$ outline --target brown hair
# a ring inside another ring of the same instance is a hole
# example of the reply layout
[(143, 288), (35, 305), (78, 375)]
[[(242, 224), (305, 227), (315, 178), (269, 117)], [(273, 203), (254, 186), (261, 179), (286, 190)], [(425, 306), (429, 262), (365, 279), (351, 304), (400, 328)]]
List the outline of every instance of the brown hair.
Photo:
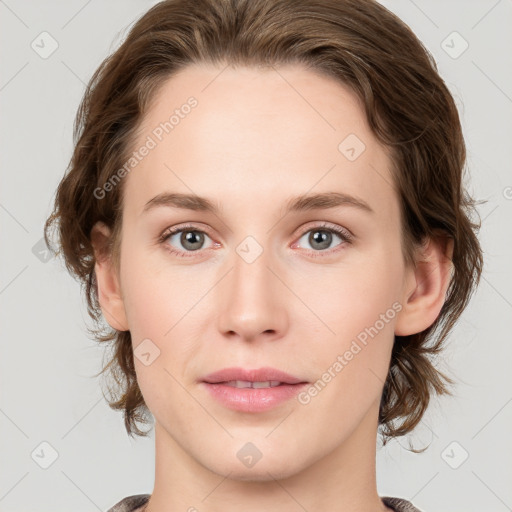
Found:
[(435, 323), (420, 334), (395, 338), (389, 371), (380, 403), (379, 426), (384, 439), (405, 434), (419, 424), (433, 392), (450, 395), (447, 385), (455, 382), (434, 367), (432, 357), (439, 353), (446, 337), (464, 309), (480, 278), (483, 262), (482, 253), (476, 234), (481, 225), (471, 220), (476, 204), (462, 184), (465, 161), (465, 146), (456, 105), (437, 69), (434, 59), (405, 23), (374, 0), (166, 0), (155, 5), (135, 23), (122, 45), (102, 63), (91, 78), (76, 116), (74, 128), (74, 150), (67, 172), (57, 188), (54, 209), (45, 226), (45, 242), (52, 249), (48, 230), (58, 221), (59, 250), (64, 256), (66, 267), (84, 285), (89, 312), (98, 329), (90, 330), (98, 342), (113, 341), (109, 363), (99, 373), (109, 370), (116, 383), (109, 406), (123, 411), (127, 434), (148, 435), (137, 427), (137, 420), (146, 423), (148, 410), (136, 380), (130, 332), (103, 331), (94, 270), (95, 258), (89, 234), (96, 221), (103, 221), (114, 231), (106, 250), (118, 265), (123, 183), (111, 190), (108, 200), (96, 198), (95, 190), (104, 186), (128, 159), (143, 116), (158, 87), (180, 69), (194, 63), (241, 66), (274, 66), (298, 63), (349, 86), (364, 103), (368, 124), (379, 141), (389, 148), (392, 157), (394, 182), (401, 204), (404, 260), (414, 263), (413, 247), (440, 232), (454, 240), (452, 275), (445, 302)]

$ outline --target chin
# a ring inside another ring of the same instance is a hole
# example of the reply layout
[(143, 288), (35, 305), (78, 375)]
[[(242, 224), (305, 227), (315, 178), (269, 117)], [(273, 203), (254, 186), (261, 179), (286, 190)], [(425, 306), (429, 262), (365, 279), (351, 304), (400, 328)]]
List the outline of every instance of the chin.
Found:
[(287, 447), (282, 445), (269, 443), (267, 438), (267, 444), (263, 447), (263, 440), (260, 444), (256, 439), (253, 444), (249, 441), (238, 442), (214, 456), (206, 460), (203, 456), (203, 461), (210, 470), (220, 475), (225, 476), (229, 475), (229, 479), (240, 481), (264, 482), (291, 477), (308, 465), (308, 458), (303, 449), (299, 455), (292, 445)]
[(241, 463), (232, 465), (227, 464), (221, 468), (208, 468), (212, 471), (224, 477), (229, 475), (230, 480), (246, 482), (266, 482), (284, 479), (292, 476), (301, 470), (283, 462), (278, 465), (271, 463), (263, 464), (262, 459), (258, 463), (251, 468), (245, 468)]

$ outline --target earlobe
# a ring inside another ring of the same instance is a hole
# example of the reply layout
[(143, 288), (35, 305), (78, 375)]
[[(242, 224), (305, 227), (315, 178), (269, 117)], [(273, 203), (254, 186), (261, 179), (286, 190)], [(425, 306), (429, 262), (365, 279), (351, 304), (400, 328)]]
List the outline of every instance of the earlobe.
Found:
[(125, 331), (129, 330), (118, 276), (115, 269), (110, 255), (105, 249), (108, 241), (111, 236), (111, 232), (104, 222), (97, 222), (93, 227), (91, 231), (91, 242), (94, 248), (95, 260), (95, 271), (98, 295), (98, 299), (104, 317), (111, 327), (119, 331)]
[(405, 336), (422, 332), (433, 324), (438, 317), (445, 300), (452, 273), (453, 240), (445, 235), (429, 239), (419, 250), (416, 259), (416, 267), (408, 268), (402, 300), (402, 309), (399, 314), (395, 326), (395, 335)]

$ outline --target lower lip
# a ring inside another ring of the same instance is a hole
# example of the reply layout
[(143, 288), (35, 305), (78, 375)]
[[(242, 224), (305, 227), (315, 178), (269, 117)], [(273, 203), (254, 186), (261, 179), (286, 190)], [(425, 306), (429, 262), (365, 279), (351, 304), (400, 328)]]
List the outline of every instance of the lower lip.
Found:
[(215, 384), (201, 382), (207, 388), (214, 398), (226, 407), (235, 410), (245, 412), (261, 412), (269, 410), (296, 396), (309, 383), (289, 384), (285, 384), (273, 387), (265, 388), (236, 388), (221, 383)]

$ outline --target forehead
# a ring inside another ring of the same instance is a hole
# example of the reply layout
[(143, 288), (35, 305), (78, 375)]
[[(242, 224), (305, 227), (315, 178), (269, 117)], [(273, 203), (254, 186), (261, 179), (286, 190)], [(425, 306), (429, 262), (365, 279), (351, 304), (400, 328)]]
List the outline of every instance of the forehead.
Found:
[(125, 197), (128, 207), (139, 214), (148, 200), (165, 190), (218, 198), (222, 201), (231, 198), (253, 203), (258, 196), (276, 204), (287, 198), (311, 191), (320, 192), (334, 190), (357, 196), (389, 211), (394, 192), (391, 186), (390, 162), (386, 149), (380, 145), (367, 124), (363, 104), (349, 87), (333, 79), (296, 65), (273, 68), (242, 67), (238, 68), (203, 65), (191, 65), (163, 83), (153, 98), (142, 121), (135, 150), (145, 145), (150, 148), (127, 178)]

